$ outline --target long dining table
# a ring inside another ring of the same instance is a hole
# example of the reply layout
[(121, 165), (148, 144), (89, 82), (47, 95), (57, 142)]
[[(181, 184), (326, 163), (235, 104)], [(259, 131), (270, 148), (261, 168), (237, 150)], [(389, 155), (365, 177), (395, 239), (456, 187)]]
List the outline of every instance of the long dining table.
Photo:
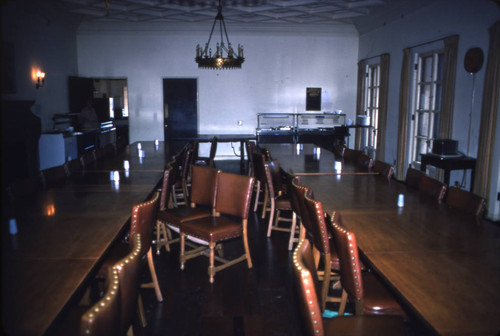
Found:
[[(485, 220), (477, 219), (438, 202), (431, 197), (420, 195), (417, 190), (406, 187), (404, 183), (375, 174), (351, 174), (358, 170), (353, 163), (343, 162), (343, 172), (333, 174), (333, 154), (322, 149), (320, 160), (311, 166), (295, 145), (269, 145), (272, 158), (278, 159), (282, 167), (300, 175), (301, 184), (311, 186), (315, 198), (322, 202), (325, 212), (340, 212), (344, 227), (355, 233), (360, 251), (364, 259), (389, 287), (406, 308), (436, 334), (443, 335), (500, 335), (500, 226)], [(397, 206), (399, 194), (404, 196), (404, 207)]]
[[(18, 231), (15, 235), (9, 234), (8, 225), (2, 225), (2, 329), (9, 335), (45, 335), (67, 306), (80, 296), (114, 242), (122, 236), (128, 223), (133, 205), (144, 201), (149, 197), (162, 178), (166, 160), (164, 143), (142, 142), (140, 151), (137, 144), (130, 145), (117, 153), (101, 159), (61, 181), (38, 192), (16, 200), (9, 211), (16, 220)], [(129, 169), (124, 168), (124, 161), (128, 161)]]

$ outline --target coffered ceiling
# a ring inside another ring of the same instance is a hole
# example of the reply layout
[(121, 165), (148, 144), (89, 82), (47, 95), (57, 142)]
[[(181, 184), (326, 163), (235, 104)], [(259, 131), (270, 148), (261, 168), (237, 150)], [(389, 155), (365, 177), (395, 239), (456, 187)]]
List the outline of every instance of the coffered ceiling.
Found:
[[(222, 0), (224, 18), (226, 22), (256, 24), (262, 23), (321, 24), (339, 23), (354, 24), (362, 18), (394, 11), (399, 15), (401, 11), (420, 7), (425, 0), (283, 0)], [(177, 23), (213, 21), (217, 10), (218, 0), (56, 0), (58, 9), (77, 15), (84, 21), (125, 22), (158, 22)]]

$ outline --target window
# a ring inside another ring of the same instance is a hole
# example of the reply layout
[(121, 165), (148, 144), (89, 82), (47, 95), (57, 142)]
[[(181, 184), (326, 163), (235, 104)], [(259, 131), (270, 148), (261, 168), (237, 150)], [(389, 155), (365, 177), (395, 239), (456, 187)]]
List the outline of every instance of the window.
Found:
[(364, 98), (365, 96), (364, 107), (365, 113), (370, 119), (370, 125), (374, 127), (368, 131), (368, 134), (362, 146), (366, 148), (367, 153), (370, 157), (375, 158), (378, 131), (379, 109), (380, 83), (380, 64), (374, 65), (367, 65), (365, 75), (365, 91)]
[(438, 138), (441, 104), (442, 89), (443, 69), (443, 61), (444, 55), (442, 51), (436, 51), (418, 55), (416, 59), (414, 74), (416, 80), (414, 96), (414, 106), (412, 116), (412, 128), (411, 151), (410, 163), (420, 162), (420, 154), (427, 153), (432, 150), (432, 140)]

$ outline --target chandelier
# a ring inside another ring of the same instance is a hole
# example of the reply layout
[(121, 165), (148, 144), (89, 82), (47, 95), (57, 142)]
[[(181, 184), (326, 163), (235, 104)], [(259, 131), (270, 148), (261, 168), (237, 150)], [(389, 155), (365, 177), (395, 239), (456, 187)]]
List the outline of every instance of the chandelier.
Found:
[[(219, 0), (219, 4), (217, 7), (218, 12), (215, 18), (209, 37), (208, 41), (203, 49), (198, 43), (196, 50), (196, 57), (195, 59), (199, 68), (216, 69), (226, 69), (241, 68), (241, 64), (244, 62), (243, 51), (243, 46), (239, 45), (237, 54), (236, 55), (229, 40), (222, 12), (221, 0)], [(220, 43), (216, 43), (216, 49), (215, 54), (212, 54), (212, 48), (210, 48), (210, 44), (217, 21), (219, 22), (220, 36)], [(224, 35), (227, 42), (227, 45), (224, 41)]]

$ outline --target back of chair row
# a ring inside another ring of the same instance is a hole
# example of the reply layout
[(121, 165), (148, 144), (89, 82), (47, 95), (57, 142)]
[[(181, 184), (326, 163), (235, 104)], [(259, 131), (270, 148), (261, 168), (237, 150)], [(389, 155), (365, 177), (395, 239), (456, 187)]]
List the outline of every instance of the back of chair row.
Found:
[(141, 247), (142, 243), (140, 234), (135, 234), (131, 240), (131, 244), (132, 248), (130, 253), (111, 267), (109, 268), (107, 282), (107, 289), (102, 299), (95, 304), (81, 317), (80, 326), (80, 335), (104, 336), (111, 335), (124, 335), (131, 326), (138, 305), (139, 289)]
[(409, 167), (406, 174), (405, 183), (408, 188), (417, 189), (421, 194), (431, 196), (440, 202), (444, 201), (445, 204), (460, 211), (474, 216), (480, 218), (483, 216), (486, 205), (486, 200), (483, 198), (471, 192), (455, 187), (448, 188), (445, 184), (435, 179), (428, 176), (423, 172)]

